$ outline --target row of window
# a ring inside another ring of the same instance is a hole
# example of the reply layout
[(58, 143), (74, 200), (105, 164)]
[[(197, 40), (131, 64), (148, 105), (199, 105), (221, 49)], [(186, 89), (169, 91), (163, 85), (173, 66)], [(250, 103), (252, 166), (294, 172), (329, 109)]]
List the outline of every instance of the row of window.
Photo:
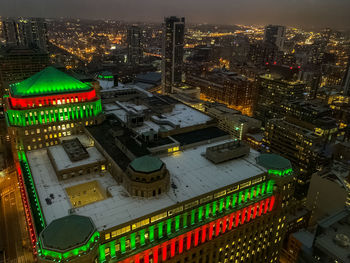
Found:
[[(269, 182), (265, 182), (247, 189), (231, 196), (227, 196), (225, 202), (224, 198), (215, 201), (210, 204), (206, 204), (206, 216), (208, 216), (208, 213), (215, 216), (216, 211), (222, 211), (222, 209), (230, 209), (231, 205), (233, 209), (235, 206), (253, 199), (266, 193), (272, 193), (273, 189), (274, 181), (272, 180), (267, 181)], [(230, 187), (213, 195), (209, 195), (198, 200), (192, 202), (161, 213), (151, 217), (150, 220), (145, 218), (144, 222), (153, 223), (173, 215), (192, 208), (197, 206), (208, 202), (213, 199), (217, 199), (231, 193), (235, 192), (239, 190), (258, 183), (265, 179), (265, 176), (234, 186)], [(113, 238), (119, 235), (119, 233), (126, 233), (119, 229), (105, 235), (105, 239), (108, 240), (112, 237)], [(204, 206), (200, 207), (202, 215), (204, 212)], [(121, 229), (127, 229), (131, 230), (128, 226)], [(134, 231), (137, 228), (133, 228)]]
[[(270, 197), (254, 205), (242, 209), (224, 217), (217, 219), (177, 237), (170, 240), (162, 245), (153, 247), (153, 248), (150, 252), (149, 256), (153, 257), (154, 262), (158, 262), (160, 258), (164, 261), (168, 258), (174, 256), (199, 245), (200, 243), (204, 243), (228, 231), (254, 219), (272, 210), (274, 205), (274, 197)], [(147, 233), (143, 232), (143, 236), (136, 236), (136, 233), (131, 234), (131, 239), (126, 239), (125, 237), (121, 238), (119, 242), (114, 241), (108, 244), (100, 246), (103, 250), (100, 249), (100, 257), (102, 253), (102, 262), (106, 256), (116, 257), (116, 253), (124, 254), (128, 250), (132, 250), (136, 249), (138, 243), (142, 246), (146, 244), (146, 240), (152, 240), (153, 236), (152, 232)], [(164, 231), (166, 231), (168, 235), (170, 230), (168, 225), (157, 233)], [(135, 255), (132, 259), (135, 260)]]

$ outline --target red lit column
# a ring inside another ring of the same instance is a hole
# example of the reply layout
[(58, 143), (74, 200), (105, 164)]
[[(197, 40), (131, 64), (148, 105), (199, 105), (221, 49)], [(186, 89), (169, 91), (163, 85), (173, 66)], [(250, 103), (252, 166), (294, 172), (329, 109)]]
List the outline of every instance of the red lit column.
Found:
[(237, 227), (239, 223), (239, 219), (241, 212), (240, 210), (236, 212), (235, 225), (235, 227)]
[(252, 205), (251, 204), (248, 208), (247, 213), (247, 222), (249, 222), (251, 218)]
[(245, 215), (247, 210), (246, 206), (245, 208), (243, 208), (241, 216), (241, 223), (243, 226), (245, 219)]
[(144, 260), (145, 263), (149, 263), (149, 251), (148, 249), (145, 253)]
[(218, 236), (220, 232), (220, 227), (221, 219), (217, 219), (215, 225), (216, 223), (215, 230), (215, 236)]
[(226, 231), (227, 226), (227, 222), (228, 216), (225, 216), (223, 220), (222, 227), (222, 233), (225, 233)]
[(158, 263), (158, 250), (159, 246), (155, 246), (153, 249), (153, 261), (154, 263)]
[(180, 254), (183, 253), (183, 247), (184, 235), (181, 235), (179, 239), (179, 252)]
[(233, 225), (233, 221), (234, 213), (233, 213), (231, 214), (230, 215), (229, 220), (229, 224), (228, 229), (231, 230)]
[(162, 245), (162, 260), (165, 261), (166, 261), (167, 257), (167, 244), (165, 241)]
[(191, 247), (191, 238), (192, 232), (189, 232), (187, 235), (187, 247), (186, 247), (188, 251)]
[(140, 263), (140, 256), (141, 255), (137, 254), (135, 256), (135, 263)]
[(210, 222), (209, 229), (209, 240), (211, 240), (213, 235), (213, 228), (214, 222)]
[(271, 196), (271, 198), (269, 206), (269, 211), (272, 211), (275, 201), (275, 196)]
[(202, 232), (201, 243), (204, 243), (206, 239), (206, 233), (207, 225), (203, 225), (202, 228)]
[(175, 239), (172, 239), (171, 242), (171, 257), (174, 257), (175, 255)]
[(270, 198), (266, 198), (268, 199), (265, 199), (264, 210), (264, 214), (266, 214), (268, 209)]
[(261, 202), (260, 200), (259, 207), (259, 212), (258, 216), (261, 216), (263, 210), (264, 200), (262, 200)]
[(195, 229), (194, 240), (194, 246), (196, 247), (198, 245), (199, 239), (199, 234), (200, 228), (196, 228), (198, 229)]
[(258, 204), (259, 203), (255, 203), (254, 207), (253, 211), (254, 209), (253, 214), (253, 218), (254, 220), (257, 214)]

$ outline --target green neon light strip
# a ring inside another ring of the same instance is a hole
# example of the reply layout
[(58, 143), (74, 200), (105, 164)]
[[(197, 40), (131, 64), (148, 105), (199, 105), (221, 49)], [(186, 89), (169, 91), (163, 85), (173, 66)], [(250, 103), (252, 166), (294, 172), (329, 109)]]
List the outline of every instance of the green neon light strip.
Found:
[[(52, 258), (58, 260), (60, 260), (65, 259), (63, 260), (69, 259), (69, 258), (78, 256), (81, 253), (85, 253), (95, 246), (99, 239), (100, 235), (98, 231), (96, 231), (91, 237), (88, 242), (84, 245), (66, 252), (64, 253), (60, 253), (58, 252), (45, 249), (42, 248), (41, 239), (40, 242), (40, 250), (38, 251), (39, 255), (45, 258)], [(103, 245), (99, 247), (100, 255), (104, 255), (104, 245)], [(101, 254), (101, 250), (103, 250), (103, 254)], [(115, 240), (114, 243), (115, 245)], [(114, 252), (115, 254), (115, 249)]]
[(163, 236), (163, 226), (164, 222), (160, 222), (158, 225), (158, 238), (162, 238)]
[(41, 124), (47, 124), (56, 122), (69, 121), (77, 119), (88, 118), (99, 115), (102, 111), (101, 99), (94, 102), (90, 102), (75, 104), (68, 104), (47, 108), (43, 108), (23, 110), (6, 110), (7, 119), (11, 127), (12, 126), (29, 126)]
[(280, 171), (282, 170), (268, 170), (268, 174), (271, 174), (281, 176), (285, 176), (289, 175), (293, 172), (292, 168), (290, 168), (288, 169)]
[(170, 235), (171, 233), (171, 229), (172, 219), (168, 219), (167, 222), (167, 235)]
[(21, 168), (23, 175), (23, 179), (25, 184), (32, 213), (37, 233), (40, 233), (45, 227), (46, 226), (39, 200), (37, 194), (32, 176), (30, 170), (26, 157), (25, 153), (23, 151), (19, 151), (18, 154), (19, 159)]
[[(218, 201), (214, 201), (203, 206), (198, 207), (198, 215), (196, 216), (197, 209), (192, 209), (189, 217), (192, 226), (199, 222), (203, 221), (203, 210), (205, 210), (205, 219), (213, 220), (211, 217), (215, 217), (217, 213), (216, 210), (218, 208), (220, 213), (224, 212), (224, 210), (228, 211), (241, 208), (246, 205), (247, 202), (250, 201), (256, 202), (256, 199), (261, 198), (266, 198), (266, 194), (271, 194), (274, 182), (273, 180), (267, 181), (244, 190), (238, 193), (233, 194), (223, 198)], [(159, 222), (156, 226), (154, 225), (148, 227), (149, 232), (149, 242), (153, 243), (160, 239), (164, 237), (168, 238), (170, 236), (174, 234), (171, 228), (173, 219), (166, 219), (165, 221)], [(175, 220), (175, 232), (179, 231), (188, 227), (187, 220), (188, 222), (188, 213), (186, 212), (181, 215), (177, 215), (174, 220)], [(140, 242), (141, 246), (146, 245), (142, 242), (145, 242), (144, 238), (146, 229), (143, 229), (138, 232), (140, 236)], [(158, 228), (158, 238), (155, 238), (154, 233), (155, 226)], [(165, 222), (166, 228), (166, 236), (164, 236), (163, 229)], [(134, 233), (129, 236), (130, 240), (135, 239)], [(259, 189), (263, 189), (267, 189), (263, 192), (259, 192)], [(271, 186), (271, 192), (267, 191), (269, 186)], [(121, 238), (121, 247), (123, 247), (122, 240)], [(182, 227), (180, 220), (182, 216)], [(121, 249), (122, 254), (126, 252)], [(212, 212), (210, 214), (210, 208), (212, 208)], [(239, 200), (241, 205), (237, 204)], [(103, 262), (103, 258), (101, 261)]]

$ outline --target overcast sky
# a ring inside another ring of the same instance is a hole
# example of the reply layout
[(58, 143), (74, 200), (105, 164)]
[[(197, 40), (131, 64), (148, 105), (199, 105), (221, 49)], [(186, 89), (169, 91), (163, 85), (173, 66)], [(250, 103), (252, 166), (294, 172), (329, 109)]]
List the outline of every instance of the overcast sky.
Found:
[(203, 22), (219, 24), (265, 24), (274, 23), (286, 25), (304, 26), (311, 27), (323, 27), (350, 28), (350, 0), (0, 0), (0, 15), (5, 16), (23, 16), (56, 17), (95, 18), (106, 18), (118, 20), (133, 21), (146, 21), (161, 22), (164, 16), (172, 15), (185, 16), (188, 23), (199, 23)]

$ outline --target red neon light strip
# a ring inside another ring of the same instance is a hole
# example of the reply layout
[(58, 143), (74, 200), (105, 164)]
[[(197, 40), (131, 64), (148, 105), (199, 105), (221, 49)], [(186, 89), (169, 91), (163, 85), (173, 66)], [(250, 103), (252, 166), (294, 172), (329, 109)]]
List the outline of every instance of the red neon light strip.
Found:
[(184, 235), (181, 235), (179, 241), (179, 253), (181, 254), (183, 251), (183, 247)]
[(264, 214), (266, 214), (268, 209), (269, 200), (271, 199), (267, 198), (265, 201), (264, 208)]
[(209, 227), (209, 240), (211, 240), (213, 236), (213, 228), (214, 222), (210, 222)]
[(217, 219), (215, 225), (215, 236), (218, 236), (220, 232), (220, 227), (221, 219)]
[(225, 216), (223, 220), (222, 227), (222, 233), (225, 233), (226, 231), (227, 224), (227, 220), (228, 216)]
[(236, 212), (235, 227), (237, 227), (239, 223), (239, 220), (241, 212), (239, 211)]
[(229, 218), (229, 224), (228, 229), (231, 230), (233, 225), (233, 218), (235, 213), (232, 213)]
[(272, 211), (273, 205), (274, 207), (275, 200), (275, 196), (271, 196), (271, 199), (269, 207), (269, 211)]
[[(47, 96), (33, 97), (21, 98), (11, 97), (11, 94), (9, 98), (8, 98), (11, 108), (16, 109), (21, 109), (34, 108), (38, 107), (41, 103), (42, 107), (53, 106), (53, 101), (55, 101), (57, 106), (57, 101), (60, 100), (62, 104), (63, 98), (66, 102), (66, 104), (71, 104), (79, 102), (80, 103), (82, 102), (93, 101), (97, 99), (96, 93), (94, 89), (90, 90), (92, 91), (78, 93), (62, 94)], [(67, 103), (67, 101), (68, 100), (71, 102)], [(75, 101), (77, 97), (78, 101)]]
[[(206, 240), (211, 240), (213, 237), (213, 229), (214, 221), (207, 224), (193, 230), (192, 230), (187, 233), (172, 239), (154, 247), (153, 250), (153, 263), (158, 263), (158, 248), (162, 246), (162, 261), (166, 261), (167, 257), (167, 246), (170, 242), (171, 257), (174, 257), (176, 253), (176, 241), (178, 241), (179, 250), (179, 254), (182, 254), (184, 252), (183, 247), (183, 242), (186, 235), (187, 241), (186, 247), (188, 251), (191, 247), (191, 239), (193, 234), (195, 241), (195, 246), (199, 245), (199, 233), (200, 229), (202, 230), (201, 243), (205, 243), (206, 239), (205, 235), (206, 233), (206, 229), (209, 228), (208, 239)], [(260, 216), (265, 207), (268, 207), (267, 211), (272, 211), (275, 202), (275, 198), (273, 195), (272, 197), (245, 208), (215, 221), (216, 226), (215, 230), (220, 229), (221, 219), (223, 226), (226, 219), (231, 218), (233, 223), (233, 218), (234, 214), (236, 215), (235, 222), (236, 226), (240, 223), (248, 222), (251, 218), (251, 214), (249, 217), (248, 215), (252, 213), (251, 209), (253, 209), (253, 218), (255, 213), (255, 216), (258, 208)], [(122, 262), (130, 262), (130, 260), (136, 263), (137, 258), (143, 258), (145, 263), (149, 263), (149, 249), (145, 252), (142, 252), (127, 259)], [(244, 215), (247, 211), (247, 217)], [(248, 217), (250, 218), (248, 221)], [(221, 232), (224, 233), (224, 231)], [(198, 239), (198, 241), (195, 240)]]
[(153, 259), (154, 263), (158, 263), (158, 246), (157, 246), (153, 248)]
[(171, 257), (174, 257), (175, 255), (175, 244), (176, 240), (174, 238), (171, 242)]
[(251, 217), (252, 207), (252, 206), (251, 204), (248, 208), (247, 218), (247, 222), (249, 222)]
[(187, 237), (187, 247), (186, 247), (188, 251), (191, 247), (191, 240), (192, 232), (190, 232), (192, 231), (188, 232)]
[(258, 203), (255, 203), (254, 207), (253, 218), (254, 219), (255, 219), (257, 212), (258, 207)]
[(161, 245), (163, 246), (162, 249), (162, 260), (165, 261), (166, 261), (167, 257), (167, 243), (165, 242)]

